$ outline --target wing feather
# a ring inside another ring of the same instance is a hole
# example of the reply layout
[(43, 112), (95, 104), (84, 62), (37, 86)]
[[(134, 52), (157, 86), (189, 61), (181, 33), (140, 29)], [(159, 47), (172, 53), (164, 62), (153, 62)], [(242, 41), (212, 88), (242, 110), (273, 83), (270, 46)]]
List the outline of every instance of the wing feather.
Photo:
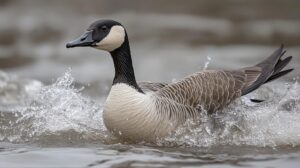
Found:
[(157, 97), (162, 97), (176, 102), (177, 103), (190, 107), (197, 108), (200, 106), (206, 110), (210, 113), (212, 113), (223, 108), (235, 99), (241, 96), (243, 87), (248, 85), (255, 81), (260, 74), (260, 69), (249, 69), (245, 68), (238, 70), (233, 71), (215, 70), (207, 70), (195, 73), (177, 82), (166, 85), (155, 93)]
[(138, 86), (145, 92), (155, 92), (159, 90), (167, 85), (167, 83), (152, 82), (142, 81), (143, 82), (138, 82)]

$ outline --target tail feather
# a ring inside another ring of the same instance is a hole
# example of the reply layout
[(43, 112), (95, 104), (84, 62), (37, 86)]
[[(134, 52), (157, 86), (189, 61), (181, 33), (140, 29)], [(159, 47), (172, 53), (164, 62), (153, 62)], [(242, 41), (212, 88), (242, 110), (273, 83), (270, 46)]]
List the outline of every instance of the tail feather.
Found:
[(273, 75), (269, 78), (268, 79), (265, 83), (267, 83), (279, 78), (285, 75), (294, 70), (295, 69), (286, 69), (288, 70), (281, 71)]
[(279, 59), (284, 55), (286, 51), (284, 49), (283, 51), (284, 45), (282, 44), (273, 54), (263, 61), (257, 64), (256, 66), (261, 67), (263, 67), (267, 65), (268, 66), (275, 66)]
[[(249, 84), (245, 86), (245, 87), (242, 91), (242, 95), (248, 94), (249, 93), (255, 90), (259, 87), (265, 83), (272, 81), (287, 74), (293, 70), (294, 69), (281, 70), (285, 68), (291, 60), (292, 56), (287, 57), (283, 59), (280, 58), (285, 54), (286, 50), (283, 50), (284, 46), (282, 44), (281, 47), (274, 52), (273, 54), (263, 61), (254, 66), (255, 67), (257, 67), (261, 69), (261, 71), (258, 77), (253, 81)], [(247, 76), (247, 72), (245, 70), (246, 74)], [(252, 68), (254, 68), (253, 67), (249, 67)]]
[(275, 66), (273, 74), (277, 74), (279, 72), (291, 61), (292, 57), (293, 56), (290, 56), (282, 60), (280, 59), (278, 62)]

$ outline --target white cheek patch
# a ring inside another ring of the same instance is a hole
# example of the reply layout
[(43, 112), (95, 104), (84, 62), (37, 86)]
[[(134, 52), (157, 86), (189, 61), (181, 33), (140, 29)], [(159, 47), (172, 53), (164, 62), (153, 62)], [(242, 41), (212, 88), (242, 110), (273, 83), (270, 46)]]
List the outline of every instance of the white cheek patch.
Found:
[(120, 47), (123, 43), (125, 39), (125, 31), (123, 27), (118, 25), (117, 26), (113, 26), (110, 30), (109, 34), (99, 42), (95, 44), (97, 45), (96, 49), (97, 48), (108, 51), (112, 51)]

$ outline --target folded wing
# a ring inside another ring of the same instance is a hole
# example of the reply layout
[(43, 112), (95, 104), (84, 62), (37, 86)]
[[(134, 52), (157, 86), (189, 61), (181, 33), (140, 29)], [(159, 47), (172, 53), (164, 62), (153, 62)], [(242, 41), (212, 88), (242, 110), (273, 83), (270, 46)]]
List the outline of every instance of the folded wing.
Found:
[(207, 70), (193, 74), (177, 82), (165, 86), (156, 92), (156, 96), (170, 100), (188, 107), (196, 108), (200, 111), (204, 109), (211, 113), (221, 109), (237, 98), (253, 91), (263, 84), (282, 76), (293, 70), (291, 69), (281, 71), (290, 61), (292, 57), (291, 56), (281, 60), (281, 58), (285, 52), (282, 45), (281, 47), (265, 60), (254, 66), (231, 71), (223, 70)]

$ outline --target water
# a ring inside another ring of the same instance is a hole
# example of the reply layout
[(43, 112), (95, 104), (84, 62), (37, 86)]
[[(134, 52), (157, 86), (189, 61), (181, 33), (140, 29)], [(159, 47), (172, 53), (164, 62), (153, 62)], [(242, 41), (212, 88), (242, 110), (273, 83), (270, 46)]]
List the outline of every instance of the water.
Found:
[[(299, 1), (293, 0), (267, 2), (254, 0), (242, 2), (235, 0), (214, 2), (210, 0), (189, 1), (183, 5), (179, 0), (170, 3), (154, 0), (148, 3), (135, 0), (128, 2), (98, 0), (87, 3), (80, 0), (66, 1), (38, 1), (34, 0), (12, 1), (0, 1), (0, 156), (0, 167), (37, 167), (156, 167), (293, 167), (298, 168), (300, 164), (300, 94), (299, 82), (300, 66), (300, 42)], [(219, 68), (230, 69), (253, 65), (273, 52), (282, 43), (286, 44), (287, 54), (295, 56), (289, 66), (296, 69), (290, 74), (264, 86), (255, 92), (239, 99), (226, 109), (212, 116), (203, 115), (198, 123), (188, 122), (177, 130), (175, 134), (160, 140), (155, 144), (144, 143), (132, 144), (120, 141), (109, 134), (102, 122), (102, 109), (111, 85), (113, 74), (112, 60), (108, 57), (107, 53), (85, 48), (65, 49), (66, 42), (79, 36), (91, 22), (100, 18), (107, 18), (119, 20), (126, 26), (130, 41), (135, 72), (138, 80), (165, 82), (175, 81), (198, 70)], [(267, 101), (258, 104), (250, 102), (249, 98), (263, 99)]]
[[(0, 131), (1, 148), (0, 157), (0, 167), (41, 167), (45, 166), (56, 167), (139, 167), (165, 167), (196, 166), (217, 167), (221, 165), (229, 167), (244, 166), (279, 166), (289, 162), (289, 166), (293, 167), (300, 163), (300, 154), (299, 150), (300, 140), (300, 115), (299, 110), (300, 96), (298, 95), (300, 88), (297, 81), (289, 82), (279, 82), (263, 87), (261, 91), (245, 97), (237, 101), (222, 113), (218, 113), (212, 117), (204, 114), (201, 119), (201, 125), (196, 123), (188, 122), (173, 135), (157, 142), (157, 144), (149, 144), (145, 143), (131, 144), (120, 142), (109, 134), (102, 122), (102, 106), (86, 96), (82, 95), (83, 87), (75, 85), (70, 68), (51, 85), (44, 85), (40, 82), (35, 80), (25, 80), (1, 72), (1, 94), (6, 96), (1, 96)], [(249, 97), (266, 98), (268, 101), (258, 104), (249, 101)]]

